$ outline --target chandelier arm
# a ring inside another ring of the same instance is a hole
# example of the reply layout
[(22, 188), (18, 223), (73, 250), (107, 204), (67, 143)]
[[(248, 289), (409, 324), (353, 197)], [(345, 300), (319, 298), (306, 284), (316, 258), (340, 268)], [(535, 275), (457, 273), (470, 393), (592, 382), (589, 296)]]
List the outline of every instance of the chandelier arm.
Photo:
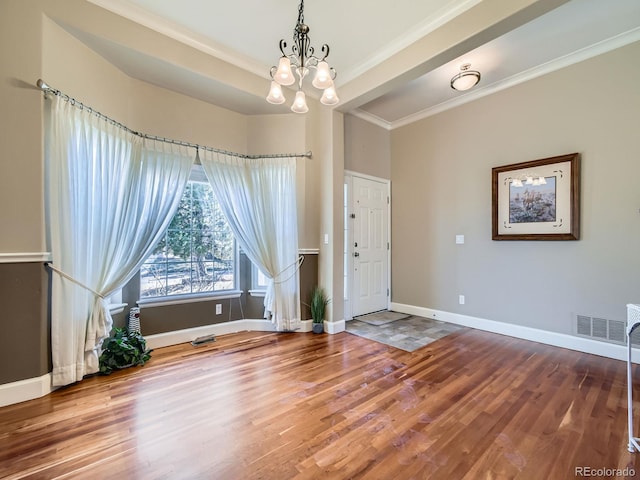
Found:
[(330, 48), (329, 48), (328, 44), (323, 44), (321, 50), (321, 51), (324, 55), (323, 57), (318, 60), (320, 61), (324, 61), (329, 55)]
[(282, 56), (287, 56), (285, 52), (287, 45), (286, 41), (283, 39), (281, 39), (279, 45), (280, 50), (282, 54)]
[(300, 54), (300, 50), (298, 44), (294, 42), (294, 43), (291, 48), (292, 53), (288, 55), (293, 65), (294, 63), (297, 65)]

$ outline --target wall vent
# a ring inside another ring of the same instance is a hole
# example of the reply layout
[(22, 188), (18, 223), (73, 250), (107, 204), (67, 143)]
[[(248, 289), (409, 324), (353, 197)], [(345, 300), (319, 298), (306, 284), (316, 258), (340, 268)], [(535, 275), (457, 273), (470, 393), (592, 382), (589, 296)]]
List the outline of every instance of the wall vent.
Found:
[[(626, 345), (626, 322), (617, 320), (606, 319), (598, 317), (593, 317), (582, 315), (577, 315), (574, 326), (574, 332), (577, 336), (588, 337), (593, 339), (617, 344)], [(640, 346), (640, 327), (632, 332), (631, 341), (632, 345)]]

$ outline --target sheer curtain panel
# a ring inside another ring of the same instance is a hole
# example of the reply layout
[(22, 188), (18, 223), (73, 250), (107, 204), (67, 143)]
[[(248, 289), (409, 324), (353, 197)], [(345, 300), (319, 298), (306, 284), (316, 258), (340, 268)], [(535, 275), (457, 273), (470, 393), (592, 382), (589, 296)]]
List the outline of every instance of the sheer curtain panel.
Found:
[(269, 279), (265, 301), (265, 318), (271, 318), (278, 331), (290, 331), (299, 328), (300, 314), (300, 295), (298, 261), (298, 242), (296, 188), (296, 158), (270, 158), (248, 159), (201, 149), (199, 154), (202, 165), (237, 241), (251, 261), (262, 270)]
[(177, 145), (141, 138), (57, 96), (53, 96), (48, 103), (45, 156), (47, 177), (47, 231), (52, 260), (52, 302), (51, 310), (53, 385), (64, 385), (81, 380), (84, 375), (97, 372), (101, 341), (110, 334), (112, 320), (105, 298), (125, 284), (135, 273), (165, 232), (176, 210), (193, 163), (193, 150)]

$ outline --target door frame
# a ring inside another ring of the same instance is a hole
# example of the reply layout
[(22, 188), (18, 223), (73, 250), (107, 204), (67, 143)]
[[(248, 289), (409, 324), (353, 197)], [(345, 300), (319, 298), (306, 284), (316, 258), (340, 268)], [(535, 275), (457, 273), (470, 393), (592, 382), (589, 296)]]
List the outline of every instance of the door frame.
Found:
[(343, 183), (346, 187), (346, 193), (343, 189), (344, 241), (343, 250), (345, 266), (344, 316), (346, 321), (353, 320), (352, 298), (354, 294), (353, 290), (354, 284), (354, 255), (353, 228), (354, 222), (350, 215), (354, 212), (353, 197), (353, 178), (358, 178), (384, 184), (386, 185), (387, 195), (388, 200), (387, 205), (387, 241), (389, 245), (387, 252), (387, 282), (389, 294), (387, 296), (387, 310), (391, 303), (391, 296), (392, 292), (391, 281), (391, 250), (392, 246), (391, 239), (391, 180), (347, 170), (344, 170), (344, 181)]

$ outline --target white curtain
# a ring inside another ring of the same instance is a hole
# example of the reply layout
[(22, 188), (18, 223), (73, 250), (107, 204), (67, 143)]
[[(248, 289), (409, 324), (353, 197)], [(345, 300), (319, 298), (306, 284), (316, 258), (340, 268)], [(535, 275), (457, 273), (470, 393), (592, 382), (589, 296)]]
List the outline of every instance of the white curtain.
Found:
[(100, 344), (110, 333), (112, 320), (105, 298), (125, 284), (134, 274), (165, 232), (176, 210), (190, 173), (194, 155), (186, 147), (140, 138), (85, 110), (55, 95), (51, 100), (46, 131), (47, 204), (48, 242), (52, 257), (52, 339), (53, 385), (64, 385), (81, 380), (83, 376), (97, 371)]
[(249, 159), (205, 150), (199, 152), (200, 160), (235, 237), (248, 257), (270, 279), (265, 297), (265, 318), (270, 317), (278, 331), (290, 331), (299, 328), (300, 316), (300, 301), (296, 188), (296, 158), (271, 158)]

